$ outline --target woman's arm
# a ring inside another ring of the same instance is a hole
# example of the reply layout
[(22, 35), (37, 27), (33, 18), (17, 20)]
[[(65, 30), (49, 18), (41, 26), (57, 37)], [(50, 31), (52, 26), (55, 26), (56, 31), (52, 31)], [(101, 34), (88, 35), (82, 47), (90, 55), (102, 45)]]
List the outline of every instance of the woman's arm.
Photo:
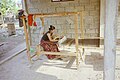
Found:
[(59, 40), (53, 40), (51, 37), (51, 36), (49, 32), (47, 35), (50, 41), (53, 42), (57, 42)]

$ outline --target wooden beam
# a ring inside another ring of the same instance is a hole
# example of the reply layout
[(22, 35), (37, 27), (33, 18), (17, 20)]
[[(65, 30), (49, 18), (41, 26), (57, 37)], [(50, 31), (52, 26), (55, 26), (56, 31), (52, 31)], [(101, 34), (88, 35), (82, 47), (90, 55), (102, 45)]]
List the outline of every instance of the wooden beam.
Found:
[(49, 13), (37, 14), (31, 14), (34, 15), (36, 17), (45, 17), (58, 16), (64, 16), (71, 15), (80, 14), (82, 12), (63, 12), (59, 13)]
[(30, 57), (32, 58), (36, 56), (38, 54), (34, 54)]
[[(83, 38), (79, 38), (82, 39), (105, 39), (102, 37), (85, 37)], [(84, 47), (84, 43), (83, 41), (83, 45)]]
[(72, 15), (81, 14), (83, 12), (62, 12), (60, 13), (49, 13), (37, 14), (30, 14), (35, 16), (34, 17), (34, 18), (39, 17), (40, 17), (42, 21), (42, 18), (44, 21), (43, 17), (50, 17), (59, 16), (63, 16)]
[(67, 41), (69, 42), (65, 45), (70, 46), (71, 45), (74, 40), (75, 39), (71, 39), (70, 41)]
[(57, 55), (70, 56), (77, 56), (75, 52), (70, 52), (63, 50), (65, 51), (55, 52), (50, 52), (42, 51), (39, 53), (44, 54), (48, 54), (53, 55)]
[(118, 0), (106, 0), (106, 8), (105, 23), (105, 30), (104, 37), (105, 35), (104, 48), (105, 48), (104, 51), (104, 80), (115, 80), (115, 69), (116, 55), (116, 32), (117, 26), (116, 22), (117, 23), (118, 5), (119, 4)]

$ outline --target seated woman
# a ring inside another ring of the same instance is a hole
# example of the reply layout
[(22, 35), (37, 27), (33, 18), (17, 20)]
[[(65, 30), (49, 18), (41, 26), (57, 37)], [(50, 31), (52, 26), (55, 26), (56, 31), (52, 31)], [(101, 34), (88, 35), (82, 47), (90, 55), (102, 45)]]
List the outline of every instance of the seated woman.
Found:
[[(56, 43), (58, 42), (58, 40), (54, 40), (53, 38), (53, 34), (55, 30), (55, 27), (51, 25), (50, 26), (49, 31), (44, 34), (41, 40), (40, 45), (43, 47), (44, 51), (53, 52), (60, 52)], [(49, 58), (47, 59), (53, 59), (57, 57), (54, 55), (45, 55)]]

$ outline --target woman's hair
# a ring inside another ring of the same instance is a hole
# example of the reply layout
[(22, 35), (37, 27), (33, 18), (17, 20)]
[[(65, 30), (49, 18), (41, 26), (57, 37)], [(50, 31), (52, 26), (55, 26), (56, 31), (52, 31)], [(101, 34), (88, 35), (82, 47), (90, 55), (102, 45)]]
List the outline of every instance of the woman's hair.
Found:
[(49, 30), (50, 32), (50, 30), (54, 30), (56, 28), (52, 25), (50, 25)]

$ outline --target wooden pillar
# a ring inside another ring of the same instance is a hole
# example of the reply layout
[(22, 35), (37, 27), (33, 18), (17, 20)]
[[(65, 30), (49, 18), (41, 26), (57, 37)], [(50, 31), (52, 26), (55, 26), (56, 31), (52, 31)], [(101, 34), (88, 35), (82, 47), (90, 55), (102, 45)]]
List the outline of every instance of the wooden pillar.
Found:
[(30, 62), (31, 63), (32, 63), (31, 59), (30, 50), (29, 46), (30, 48), (29, 43), (28, 36), (27, 27), (25, 21), (24, 17), (23, 19), (22, 17), (23, 22), (24, 30), (26, 42), (27, 53), (28, 59)]
[(117, 20), (116, 17), (117, 19), (118, 5), (118, 0), (106, 0), (106, 8), (105, 23), (105, 31), (104, 38), (105, 36), (104, 49), (104, 80), (115, 80), (115, 68), (116, 54), (116, 33), (117, 25), (116, 27), (117, 23), (116, 25)]
[(82, 48), (82, 53), (80, 55), (83, 62), (83, 60), (82, 56), (84, 55), (84, 50), (85, 52), (84, 47), (84, 23), (83, 16), (84, 18), (84, 14), (83, 11), (80, 15), (80, 26), (81, 36), (82, 40), (81, 38)]
[(44, 30), (42, 34), (39, 35), (41, 35), (45, 34), (45, 29), (44, 25), (45, 27), (44, 17), (41, 17), (40, 19), (42, 23), (42, 27), (44, 27)]
[(78, 50), (78, 45), (79, 47), (78, 38), (78, 15), (76, 13), (74, 19), (75, 17), (74, 21), (75, 19), (75, 26), (74, 24), (75, 28), (74, 26), (75, 30), (75, 40), (76, 52), (76, 61), (77, 69), (79, 64), (78, 57), (79, 57), (78, 53), (79, 55)]
[(44, 18), (42, 17), (40, 18), (42, 23), (42, 27), (44, 27)]
[(82, 47), (84, 44), (84, 27), (83, 23), (84, 25), (83, 16), (83, 11), (80, 15), (80, 28), (82, 41)]
[[(29, 39), (30, 47), (32, 44), (31, 31), (30, 26), (28, 26), (27, 29), (28, 29)], [(25, 8), (26, 13), (29, 14), (27, 2), (27, 0), (24, 0)]]

